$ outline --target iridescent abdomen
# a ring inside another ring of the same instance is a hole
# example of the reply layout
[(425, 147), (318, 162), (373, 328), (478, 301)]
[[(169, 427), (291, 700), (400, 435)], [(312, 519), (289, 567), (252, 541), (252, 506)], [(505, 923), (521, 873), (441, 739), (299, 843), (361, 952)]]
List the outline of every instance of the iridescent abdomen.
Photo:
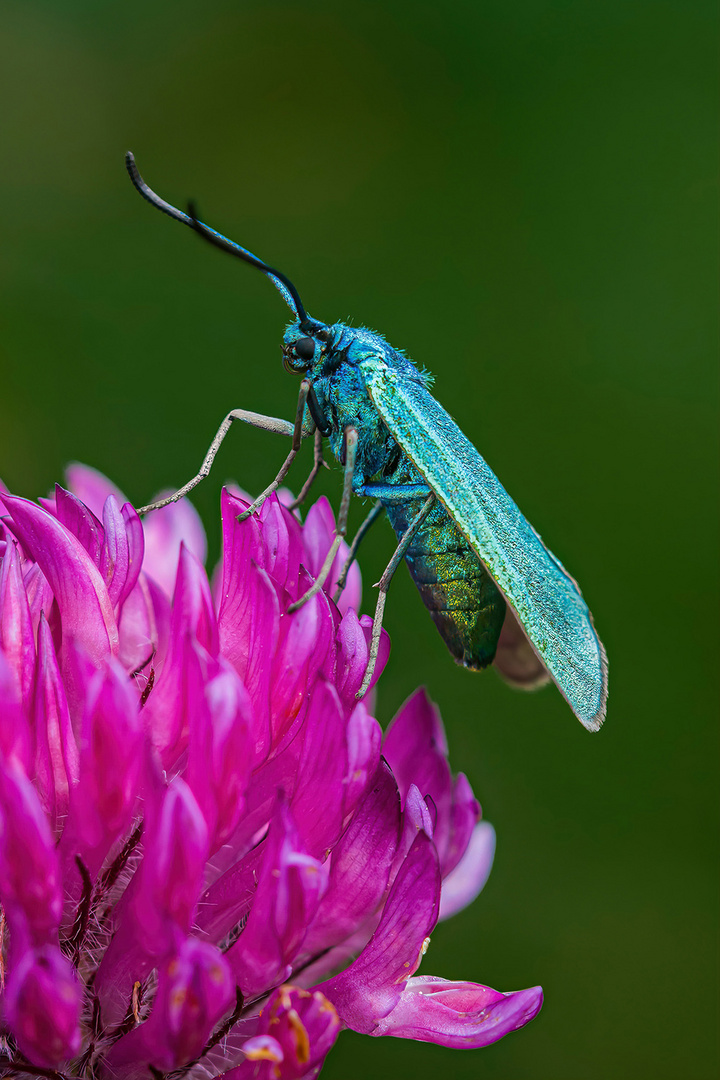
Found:
[[(437, 628), (457, 662), (473, 669), (483, 668), (493, 661), (505, 614), (505, 601), (480, 561), (458, 530), (442, 505), (437, 503), (414, 537), (406, 555), (406, 560), (410, 573)], [(386, 513), (399, 539), (426, 501), (421, 498), (406, 503), (386, 506)]]

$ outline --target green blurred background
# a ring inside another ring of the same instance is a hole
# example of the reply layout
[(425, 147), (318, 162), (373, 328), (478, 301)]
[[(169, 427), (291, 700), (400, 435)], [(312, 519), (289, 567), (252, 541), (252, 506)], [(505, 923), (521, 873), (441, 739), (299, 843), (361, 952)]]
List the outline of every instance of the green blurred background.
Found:
[[(104, 470), (138, 503), (193, 474), (222, 415), (234, 405), (292, 417), (298, 385), (280, 365), (279, 341), (288, 311), (263, 276), (220, 255), (142, 203), (125, 178), (123, 152), (132, 147), (149, 182), (175, 203), (196, 196), (204, 218), (291, 275), (313, 315), (373, 326), (436, 374), (436, 393), (583, 587), (609, 651), (611, 674), (608, 720), (600, 735), (586, 734), (552, 688), (532, 697), (513, 693), (492, 674), (472, 675), (453, 666), (404, 571), (393, 584), (386, 620), (394, 650), (378, 696), (382, 722), (424, 681), (445, 717), (454, 767), (468, 773), (500, 840), (494, 873), (477, 904), (436, 931), (424, 969), (508, 990), (543, 983), (546, 1007), (530, 1027), (483, 1051), (461, 1052), (395, 1040), (342, 1036), (323, 1074), (330, 1078), (456, 1076), (543, 1080), (715, 1078), (715, 687), (717, 663), (714, 548), (714, 341), (715, 5), (701, 0), (546, 0), (293, 2), (4, 0), (1, 18), (0, 474), (18, 494), (42, 495), (75, 458)], [(232, 475), (253, 491), (269, 481), (287, 448), (261, 432), (233, 431), (211, 478), (196, 494), (217, 557), (219, 484)], [(367, 585), (377, 579), (393, 547), (391, 530), (380, 525), (361, 559)], [(337, 503), (341, 481), (336, 467), (320, 486)]]

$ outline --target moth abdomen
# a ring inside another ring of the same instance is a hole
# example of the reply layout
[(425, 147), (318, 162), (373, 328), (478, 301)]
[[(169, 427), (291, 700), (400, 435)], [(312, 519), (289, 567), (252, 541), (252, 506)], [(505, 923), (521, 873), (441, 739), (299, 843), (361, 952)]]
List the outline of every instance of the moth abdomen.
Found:
[[(456, 662), (472, 669), (480, 669), (489, 665), (494, 658), (505, 615), (505, 601), (479, 559), (442, 506), (438, 504), (418, 530), (406, 554), (406, 563), (423, 601), (448, 648)], [(402, 535), (419, 509), (422, 501), (386, 506), (387, 514), (398, 537)]]

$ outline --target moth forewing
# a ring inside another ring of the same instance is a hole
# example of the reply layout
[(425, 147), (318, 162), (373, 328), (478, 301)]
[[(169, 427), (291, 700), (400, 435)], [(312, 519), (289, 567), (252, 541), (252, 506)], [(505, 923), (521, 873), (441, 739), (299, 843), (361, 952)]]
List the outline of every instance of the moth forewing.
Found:
[(598, 730), (605, 716), (607, 693), (607, 658), (577, 584), (542, 541), (477, 450), (423, 384), (369, 363), (366, 370), (367, 391), (391, 434), (426, 481), (499, 588), (514, 613), (531, 646), (583, 725), (590, 730)]

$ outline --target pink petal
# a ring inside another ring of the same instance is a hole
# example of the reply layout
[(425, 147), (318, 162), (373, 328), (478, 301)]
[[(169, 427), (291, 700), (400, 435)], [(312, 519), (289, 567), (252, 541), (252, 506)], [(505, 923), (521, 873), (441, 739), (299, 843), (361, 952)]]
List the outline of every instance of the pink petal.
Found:
[(165, 1070), (185, 1065), (199, 1056), (211, 1032), (228, 1008), (233, 998), (234, 987), (227, 962), (216, 947), (192, 938), (184, 938), (174, 955), (163, 964), (159, 973), (158, 989), (150, 1017), (119, 1041), (110, 1051), (106, 1063), (112, 1074), (133, 1077), (146, 1075), (148, 1061)]
[(24, 709), (29, 711), (35, 662), (35, 644), (30, 609), (21, 573), (19, 557), (16, 544), (10, 541), (0, 564), (0, 645), (10, 666), (14, 673)]
[(212, 764), (218, 811), (218, 823), (215, 843), (219, 845), (230, 837), (245, 807), (245, 797), (253, 756), (254, 716), (249, 696), (240, 679), (229, 665), (225, 665), (206, 688), (213, 731)]
[[(350, 567), (347, 576), (345, 586), (337, 602), (340, 613), (345, 614), (351, 610), (360, 611), (362, 596), (362, 577), (358, 562), (354, 561)], [(338, 579), (347, 559), (350, 549), (344, 540), (341, 544), (329, 578), (329, 585), (326, 591), (333, 597), (337, 586)]]
[(273, 742), (276, 746), (291, 729), (295, 721), (301, 719), (308, 702), (315, 680), (324, 665), (333, 640), (334, 625), (327, 598), (321, 593), (315, 595), (298, 610), (280, 618), (278, 647), (272, 662), (271, 727)]
[(169, 1052), (161, 1063), (167, 1067), (182, 1065), (198, 1056), (217, 1022), (225, 1013), (234, 997), (234, 984), (228, 963), (215, 946), (187, 937), (175, 958), (169, 962), (161, 973), (157, 1001), (152, 1013), (158, 1015), (161, 1038)]
[(21, 695), (16, 674), (0, 649), (0, 760), (4, 759), (8, 765), (17, 766), (24, 771), (29, 771), (31, 759), (31, 733), (26, 716), (21, 704)]
[[(384, 751), (402, 790), (407, 790), (409, 783), (414, 782), (424, 791), (429, 790), (429, 785), (436, 788), (444, 788), (449, 782), (449, 769), (447, 765), (448, 748), (444, 730), (438, 709), (429, 699), (425, 690), (422, 686), (405, 702), (389, 726), (384, 743)], [(428, 778), (425, 783), (418, 783), (418, 768), (410, 775), (414, 764), (422, 769), (423, 776)]]
[(184, 637), (173, 641), (160, 675), (156, 680), (144, 709), (144, 716), (150, 736), (165, 769), (172, 767), (186, 748), (195, 710), (203, 707), (202, 692), (202, 674), (196, 671), (202, 651), (189, 631)]
[(204, 870), (209, 848), (208, 828), (201, 811), (188, 785), (181, 778), (175, 778), (169, 785), (157, 820), (149, 827), (139, 886), (133, 905), (135, 918), (141, 930), (144, 945), (150, 955), (163, 955), (171, 944), (176, 928), (184, 934), (189, 932), (202, 886)]
[(279, 502), (277, 495), (274, 493), (264, 502), (261, 513), (261, 534), (265, 551), (262, 565), (271, 578), (286, 589), (294, 600), (298, 593), (298, 575), (303, 553), (302, 536), (300, 526), (295, 516)]
[(71, 811), (62, 842), (65, 852), (81, 850), (92, 873), (98, 869), (110, 846), (128, 825), (134, 810), (139, 786), (144, 738), (137, 693), (118, 662), (113, 661), (94, 676), (88, 690), (83, 717), (80, 749), (79, 782), (71, 792)]
[(382, 740), (382, 730), (378, 722), (367, 711), (363, 702), (358, 702), (348, 719), (346, 731), (348, 764), (348, 771), (345, 783), (344, 810), (345, 815), (351, 813), (365, 794), (369, 780), (375, 775), (379, 763)]
[[(390, 638), (386, 630), (382, 628), (380, 639), (378, 654), (376, 664), (370, 684), (369, 691), (374, 688), (384, 669), (389, 658), (390, 650)], [(367, 644), (369, 650), (372, 636), (373, 620), (370, 616), (364, 615), (360, 617), (360, 624), (365, 635)]]
[(164, 767), (168, 769), (187, 748), (194, 700), (201, 695), (202, 676), (198, 675), (190, 686), (188, 673), (189, 653), (196, 645), (202, 647), (202, 652), (214, 657), (219, 651), (218, 630), (208, 582), (204, 569), (186, 549), (181, 548), (176, 588), (171, 617), (170, 640), (167, 656), (161, 674), (147, 702), (146, 715), (153, 742), (161, 754)]
[(100, 472), (92, 467), (77, 463), (72, 463), (65, 471), (69, 487), (74, 495), (99, 518), (102, 516), (103, 507), (108, 496), (114, 495), (119, 505), (123, 505), (127, 500), (119, 488)]
[[(331, 505), (326, 497), (322, 496), (308, 510), (302, 533), (302, 537), (305, 554), (304, 562), (312, 577), (316, 577), (335, 538), (336, 521)], [(350, 568), (345, 588), (338, 602), (338, 607), (343, 615), (350, 609), (359, 610), (361, 595), (361, 574), (356, 561)], [(330, 597), (334, 595), (339, 577), (349, 554), (349, 547), (343, 540), (333, 562), (324, 590)]]
[(221, 1074), (216, 1080), (277, 1080), (283, 1059), (283, 1051), (278, 1041), (269, 1035), (257, 1035), (244, 1042), (241, 1048), (245, 1056), (243, 1062), (237, 1067)]
[(267, 839), (255, 897), (245, 926), (239, 938), (226, 954), (244, 997), (248, 998), (286, 978), (327, 885), (327, 868), (305, 852), (288, 809), (280, 797)]
[(219, 651), (218, 630), (213, 601), (206, 573), (201, 563), (188, 549), (181, 544), (176, 584), (173, 598), (172, 635), (178, 640), (190, 631), (200, 644), (213, 656), (217, 656)]
[(461, 860), (451, 872), (443, 879), (440, 906), (440, 921), (449, 918), (470, 904), (479, 894), (488, 879), (493, 863), (495, 848), (495, 831), (489, 823), (481, 822), (476, 825), (467, 848)]
[(190, 731), (189, 754), (186, 779), (202, 810), (210, 832), (213, 851), (231, 835), (244, 807), (244, 798), (252, 762), (253, 713), (248, 694), (233, 668), (227, 663), (212, 665), (204, 683), (195, 694), (196, 705)]
[(111, 602), (100, 574), (80, 542), (62, 526), (56, 518), (29, 501), (13, 496), (3, 496), (12, 516), (13, 528), (20, 537), (23, 545), (40, 567), (52, 589), (60, 610), (63, 634), (82, 644), (96, 666), (118, 650), (118, 633)]
[(263, 841), (250, 850), (242, 859), (231, 867), (202, 894), (198, 907), (196, 926), (199, 932), (218, 943), (231, 931), (244, 923), (252, 905), (258, 880), (259, 869), (264, 856), (266, 843)]
[(20, 768), (11, 766), (0, 759), (0, 901), (8, 912), (11, 924), (20, 932), (26, 929), (34, 943), (44, 944), (57, 933), (62, 911), (62, 889), (60, 867), (54, 839), (34, 787)]
[(333, 674), (341, 698), (348, 707), (355, 705), (355, 696), (361, 686), (367, 666), (369, 654), (368, 639), (355, 611), (351, 608), (345, 612), (336, 633), (336, 649), (335, 668)]
[(415, 1039), (457, 1048), (479, 1048), (494, 1042), (510, 1032), (524, 1026), (536, 1016), (542, 1005), (542, 991), (540, 987), (504, 994), (478, 984), (463, 982), (451, 982), (435, 977), (428, 976), (410, 979), (394, 1009), (380, 1020), (372, 1034)]
[(247, 689), (254, 706), (258, 728), (258, 754), (267, 753), (269, 737), (270, 666), (266, 660), (275, 653), (279, 629), (279, 604), (276, 590), (262, 567), (265, 555), (259, 524), (254, 515), (242, 522), (237, 522), (237, 516), (247, 505), (224, 490), (222, 498), (223, 540), (223, 569), (218, 624), (221, 651), (237, 670)]
[(397, 786), (387, 765), (381, 762), (366, 797), (358, 808), (350, 824), (332, 853), (328, 889), (323, 897), (303, 948), (311, 955), (350, 937), (377, 909), (385, 893), (398, 844), (400, 831), (400, 800)]
[(125, 522), (118, 503), (113, 495), (109, 495), (103, 509), (104, 537), (99, 567), (105, 581), (112, 605), (117, 607), (124, 595), (130, 564), (130, 555), (125, 526)]
[[(207, 556), (207, 542), (204, 528), (197, 512), (188, 499), (182, 499), (145, 516), (143, 523), (145, 543), (143, 569), (164, 591), (168, 596), (172, 596), (175, 585), (181, 544), (192, 554), (199, 563), (204, 564)], [(170, 491), (158, 493), (157, 498), (164, 498)]]
[(318, 991), (312, 992), (285, 985), (276, 990), (262, 1010), (259, 1033), (241, 1045), (246, 1057), (242, 1065), (224, 1075), (224, 1080), (249, 1080), (256, 1077), (266, 1077), (271, 1080), (300, 1080), (317, 1074), (341, 1030), (340, 1020), (332, 1004)]
[(447, 760), (447, 741), (438, 709), (429, 699), (424, 689), (420, 688), (407, 700), (389, 726), (383, 745), (383, 754), (391, 767), (403, 797), (411, 784), (415, 784), (423, 796), (430, 796), (437, 812), (433, 836), (442, 867), (450, 838), (453, 791), (452, 775)]
[(118, 626), (119, 632), (119, 658), (125, 670), (141, 672), (146, 679), (151, 666), (157, 672), (162, 665), (167, 649), (171, 616), (171, 606), (166, 594), (142, 572), (135, 586), (122, 603)]
[(46, 619), (41, 615), (38, 631), (38, 651), (34, 697), (34, 722), (36, 743), (35, 778), (44, 806), (54, 828), (58, 817), (64, 817), (68, 812), (70, 787), (77, 782), (79, 771), (78, 749), (71, 724), (67, 700), (49, 628)]
[(104, 539), (104, 529), (102, 523), (82, 501), (73, 494), (56, 483), (55, 494), (55, 505), (54, 512), (59, 521), (80, 541), (95, 565), (99, 568)]
[(303, 562), (314, 579), (316, 577), (332, 544), (335, 533), (335, 519), (333, 511), (327, 498), (323, 496), (308, 508), (302, 532), (302, 536), (305, 556)]
[(56, 946), (45, 946), (38, 949), (27, 952), (11, 975), (6, 997), (6, 1009), (7, 1019), (17, 1037), (20, 1049), (34, 1066), (53, 1068), (77, 1054), (81, 1046), (80, 1015), (82, 1004), (82, 993), (74, 968)]
[(344, 1024), (357, 1032), (372, 1033), (379, 1021), (397, 1005), (405, 982), (419, 966), (426, 941), (437, 920), (440, 878), (434, 846), (424, 833), (419, 833), (395, 880), (376, 931), (356, 960), (345, 970), (318, 987), (334, 1004)]
[(133, 590), (140, 576), (144, 559), (144, 536), (143, 527), (139, 517), (133, 506), (129, 503), (125, 503), (121, 509), (121, 514), (125, 528), (125, 535), (128, 551), (128, 567), (124, 585), (118, 602), (121, 606), (127, 597)]
[(313, 696), (313, 701), (302, 731), (303, 751), (298, 770), (299, 781), (290, 804), (291, 811), (307, 851), (318, 859), (338, 841), (345, 815), (344, 802), (348, 764), (345, 721), (338, 697), (332, 685), (320, 680)]
[(62, 634), (59, 611), (50, 586), (39, 566), (35, 563), (30, 563), (24, 573), (24, 585), (28, 602), (34, 631), (36, 635), (41, 612), (45, 614), (52, 631), (58, 642), (61, 642)]
[(460, 772), (455, 779), (453, 786), (448, 841), (441, 862), (441, 868), (444, 879), (455, 868), (465, 852), (468, 846), (481, 813), (479, 804), (465, 775)]
[(424, 799), (418, 788), (413, 783), (406, 794), (403, 808), (401, 837), (396, 862), (395, 873), (399, 868), (419, 834), (424, 833), (428, 838), (433, 839), (434, 827), (434, 805), (431, 800)]

